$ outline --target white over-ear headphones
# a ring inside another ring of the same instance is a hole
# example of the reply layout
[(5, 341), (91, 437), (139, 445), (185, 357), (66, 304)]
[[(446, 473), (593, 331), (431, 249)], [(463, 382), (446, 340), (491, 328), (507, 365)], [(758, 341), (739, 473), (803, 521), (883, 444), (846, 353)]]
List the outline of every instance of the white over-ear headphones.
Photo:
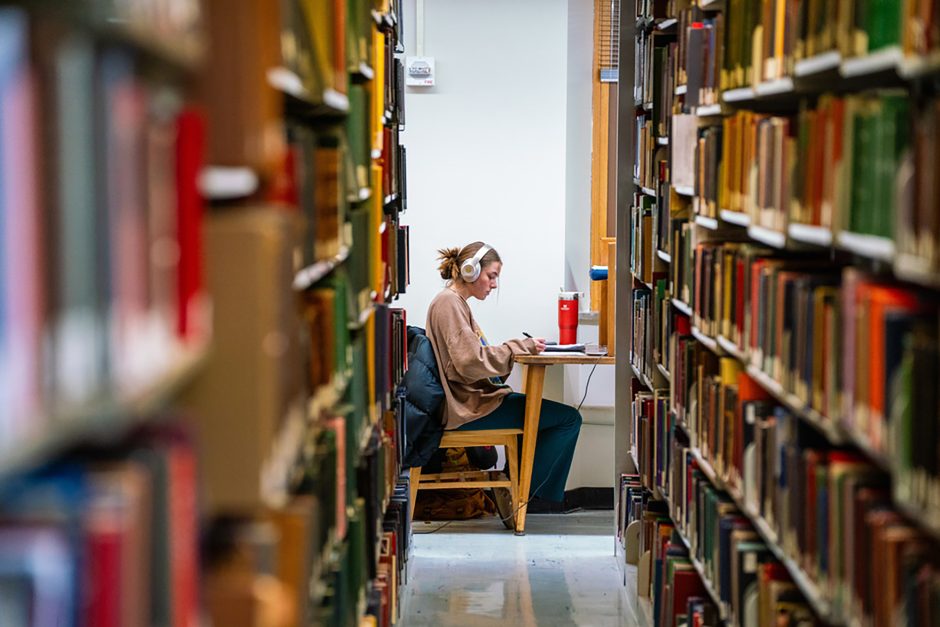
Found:
[(491, 247), (483, 244), (474, 256), (461, 264), (460, 272), (464, 281), (471, 284), (479, 278), (481, 271), (480, 263), (485, 254), (491, 250)]

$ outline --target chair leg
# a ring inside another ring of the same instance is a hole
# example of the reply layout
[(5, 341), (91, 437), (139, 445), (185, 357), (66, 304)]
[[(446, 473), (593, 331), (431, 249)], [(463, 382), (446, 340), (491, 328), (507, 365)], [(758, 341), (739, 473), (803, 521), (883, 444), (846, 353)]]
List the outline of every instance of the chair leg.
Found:
[(410, 517), (413, 521), (417, 495), (421, 473), (421, 467), (413, 467), (410, 471)]
[(513, 521), (514, 523), (521, 503), (519, 480), (519, 474), (518, 443), (517, 436), (510, 436), (506, 442), (506, 453), (507, 457), (509, 478), (511, 483), (510, 489), (512, 500)]

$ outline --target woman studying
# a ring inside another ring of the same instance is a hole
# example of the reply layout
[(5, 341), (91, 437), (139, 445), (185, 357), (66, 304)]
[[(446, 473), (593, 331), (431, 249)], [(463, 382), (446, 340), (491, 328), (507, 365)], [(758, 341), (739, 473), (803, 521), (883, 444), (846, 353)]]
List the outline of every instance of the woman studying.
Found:
[[(545, 349), (545, 341), (541, 338), (512, 339), (498, 345), (489, 344), (472, 314), (468, 301), (472, 297), (482, 301), (496, 288), (503, 264), (497, 251), (481, 242), (474, 242), (463, 247), (440, 250), (440, 274), (447, 284), (429, 306), (426, 325), (427, 335), (434, 349), (445, 397), (443, 413), (446, 429), (472, 430), (522, 428), (524, 423), (525, 395), (513, 392), (502, 380), (511, 372), (516, 355), (538, 354)], [(581, 425), (581, 416), (574, 407), (549, 400), (542, 400), (530, 497), (557, 502), (564, 500), (564, 491)], [(503, 522), (510, 527), (512, 515), (508, 491), (497, 490), (497, 505)]]

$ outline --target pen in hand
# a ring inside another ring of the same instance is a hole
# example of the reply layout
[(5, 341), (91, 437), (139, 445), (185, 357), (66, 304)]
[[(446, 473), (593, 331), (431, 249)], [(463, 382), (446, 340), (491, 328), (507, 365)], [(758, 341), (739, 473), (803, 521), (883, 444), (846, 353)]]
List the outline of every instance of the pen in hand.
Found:
[(544, 352), (546, 343), (544, 339), (538, 338), (540, 339), (532, 338), (534, 337), (526, 332), (523, 332), (523, 335), (527, 338), (534, 339), (536, 344), (536, 348), (539, 353)]

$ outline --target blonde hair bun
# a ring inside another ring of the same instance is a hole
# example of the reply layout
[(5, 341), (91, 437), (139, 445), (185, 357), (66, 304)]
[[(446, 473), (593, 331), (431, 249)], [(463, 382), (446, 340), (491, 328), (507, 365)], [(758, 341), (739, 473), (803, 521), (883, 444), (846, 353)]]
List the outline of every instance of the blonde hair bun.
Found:
[(438, 258), (441, 262), (438, 268), (441, 278), (445, 280), (456, 280), (460, 275), (458, 257), (459, 259), (460, 249), (455, 247), (452, 248), (446, 248), (438, 250), (439, 257)]

